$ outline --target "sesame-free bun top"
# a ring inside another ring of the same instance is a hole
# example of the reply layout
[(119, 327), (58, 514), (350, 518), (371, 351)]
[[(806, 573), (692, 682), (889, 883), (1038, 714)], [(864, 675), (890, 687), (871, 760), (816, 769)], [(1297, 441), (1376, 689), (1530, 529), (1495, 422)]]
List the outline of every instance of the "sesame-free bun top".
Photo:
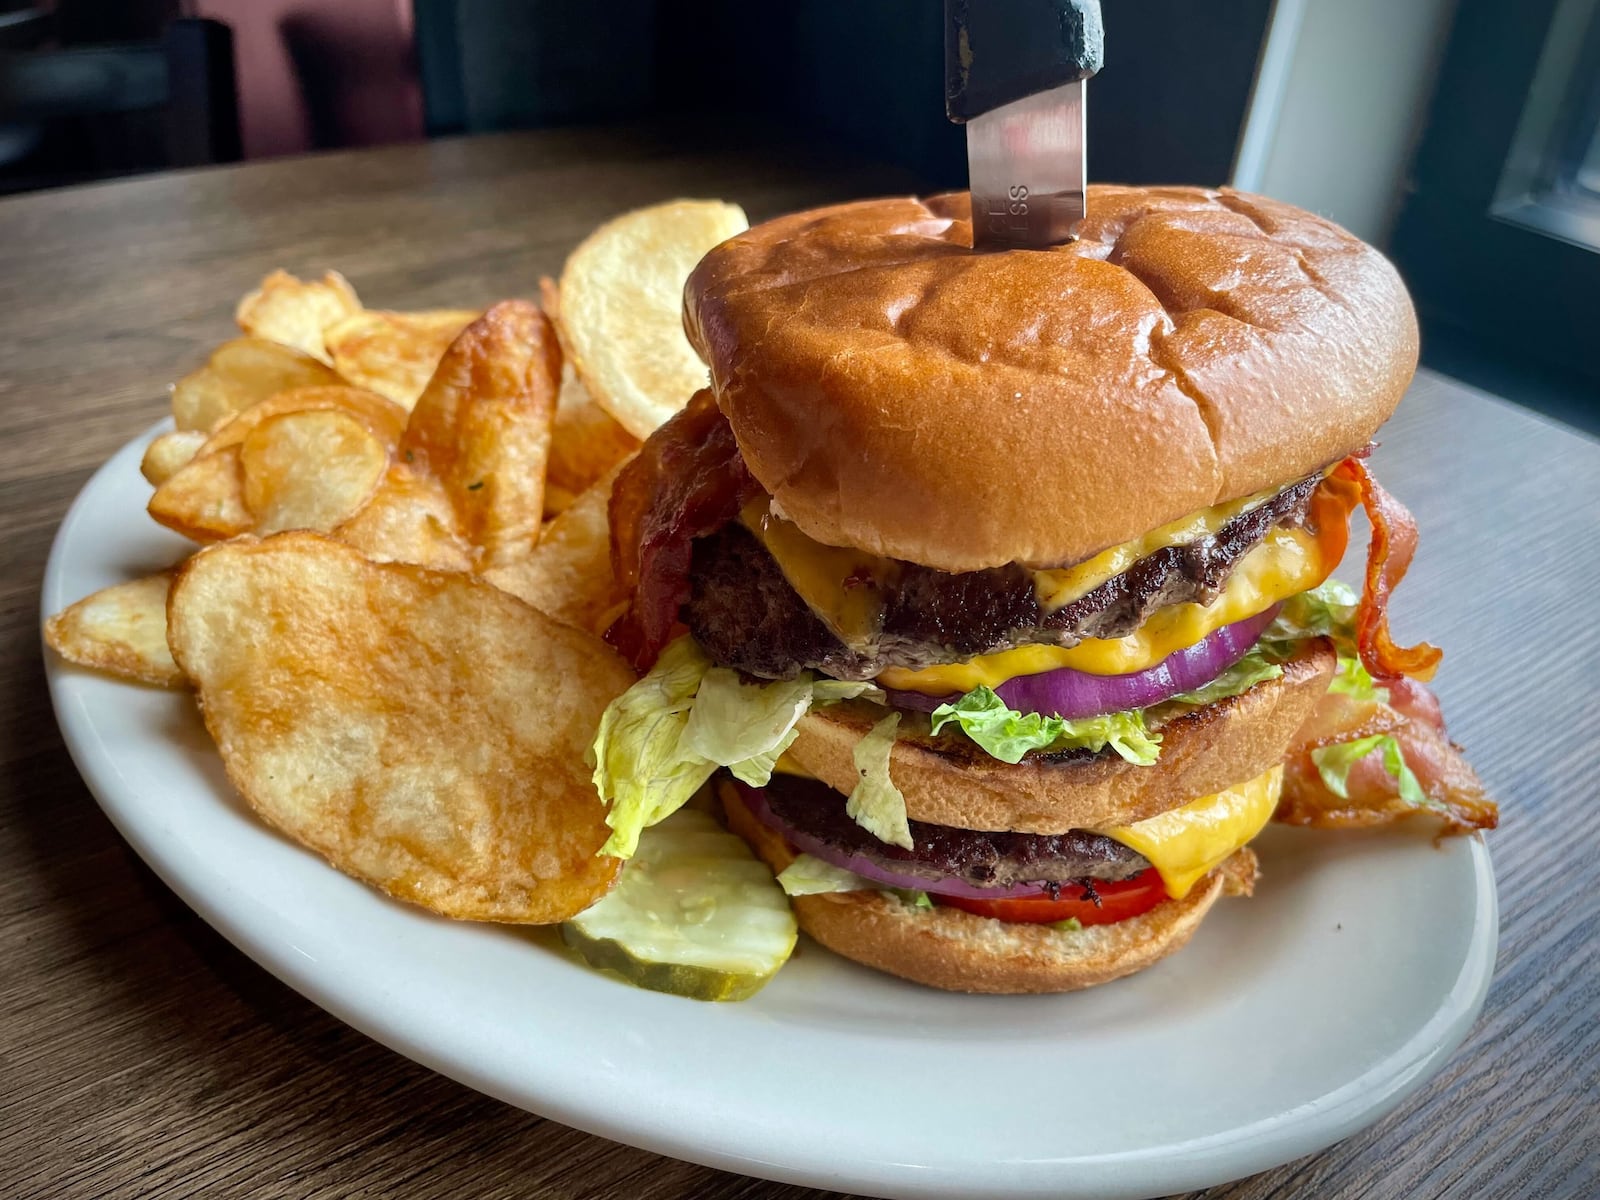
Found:
[(817, 540), (958, 572), (1018, 562), (1037, 567), (1069, 564), (1199, 509), (1295, 480), (1364, 445), (1396, 406), (1416, 366), (1418, 329), (1405, 287), (1383, 255), (1342, 229), (1294, 206), (1231, 190), (1094, 186), (1079, 241), (1050, 249), (973, 253), (967, 194), (867, 201), (798, 213), (756, 226), (714, 248), (695, 268), (685, 290), (685, 329), (710, 369), (714, 390), (752, 473), (784, 514)]

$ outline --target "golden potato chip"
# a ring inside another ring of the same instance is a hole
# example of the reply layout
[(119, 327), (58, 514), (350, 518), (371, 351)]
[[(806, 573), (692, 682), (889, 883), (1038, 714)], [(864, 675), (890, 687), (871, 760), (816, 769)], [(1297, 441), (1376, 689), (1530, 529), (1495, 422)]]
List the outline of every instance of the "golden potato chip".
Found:
[(216, 429), (205, 443), (200, 453), (211, 453), (229, 446), (241, 444), (252, 430), (267, 419), (286, 413), (304, 411), (339, 411), (354, 417), (369, 429), (391, 453), (396, 449), (407, 420), (407, 411), (376, 393), (360, 388), (340, 385), (289, 389), (262, 400), (234, 415)]
[(553, 500), (551, 493), (566, 494), (569, 503), (637, 449), (641, 443), (595, 402), (571, 368), (567, 367), (563, 373), (552, 433), (545, 506), (546, 512), (559, 512), (567, 505)]
[(118, 584), (87, 596), (47, 620), (44, 639), (60, 656), (78, 665), (94, 668), (127, 680), (170, 688), (182, 688), (187, 682), (169, 652), (166, 633), (166, 604), (172, 574), (166, 572), (154, 576)]
[(291, 411), (270, 417), (252, 428), (238, 447), (245, 505), (254, 517), (254, 531), (265, 534), (290, 529), (330, 530), (356, 513), (374, 493), (389, 464), (389, 453), (378, 439), (359, 419), (338, 410)]
[(401, 458), (435, 475), (445, 486), (467, 539), (481, 551), (479, 566), (503, 565), (525, 556), (537, 541), (542, 521), (544, 481), (560, 375), (560, 350), (552, 325), (538, 307), (523, 299), (497, 303), (453, 341), (412, 412), (401, 442)]
[(237, 306), (236, 321), (244, 333), (298, 349), (327, 364), (332, 362), (324, 341), (323, 330), (362, 309), (360, 301), (351, 285), (338, 272), (328, 271), (321, 280), (303, 281), (281, 270), (276, 270), (263, 279), (259, 287), (242, 298)]
[(583, 759), (604, 707), (634, 681), (633, 673), (601, 641), (560, 624), (472, 576), (369, 561), (347, 546), (313, 534), (291, 533), (260, 541), (245, 539), (210, 548), (192, 558), (174, 584), (168, 613), (173, 656), (198, 689), (201, 710), (234, 786), (261, 817), (350, 875), (449, 917), (546, 924), (573, 916), (609, 890), (620, 863), (595, 854), (610, 833)]
[(432, 476), (401, 463), (391, 465), (375, 493), (356, 514), (333, 531), (334, 536), (375, 560), (407, 562), (440, 570), (469, 571), (476, 565), (472, 549), (458, 530), (456, 513), (442, 484)]
[(409, 312), (361, 310), (322, 331), (334, 368), (348, 381), (378, 393), (409, 410), (421, 394), (450, 343), (481, 314), (471, 310), (445, 310)]
[(149, 515), (159, 523), (197, 541), (204, 542), (225, 539), (251, 530), (256, 522), (245, 503), (238, 447), (230, 447), (214, 454), (199, 456), (185, 465), (158, 486), (148, 505)]
[(299, 351), (262, 338), (244, 337), (225, 342), (214, 351), (204, 366), (181, 379), (173, 386), (172, 407), (177, 429), (210, 431), (222, 421), (247, 407), (282, 391), (299, 387), (337, 385), (344, 382), (330, 367)]
[(596, 401), (632, 435), (642, 440), (677, 411), (706, 383), (706, 368), (690, 345), (682, 329), (683, 290), (691, 270), (709, 249), (749, 227), (742, 209), (724, 202), (682, 200), (629, 212), (596, 229), (567, 259), (559, 285), (559, 315), (563, 343), (578, 375)]
[(179, 430), (159, 435), (148, 445), (140, 465), (141, 474), (154, 486), (159, 486), (194, 458), (207, 440), (206, 433), (196, 430)]
[(613, 574), (610, 555), (609, 498), (619, 465), (575, 500), (572, 505), (545, 527), (540, 541), (529, 557), (519, 562), (485, 571), (486, 580), (564, 623), (599, 635), (614, 621), (626, 599), (626, 593)]

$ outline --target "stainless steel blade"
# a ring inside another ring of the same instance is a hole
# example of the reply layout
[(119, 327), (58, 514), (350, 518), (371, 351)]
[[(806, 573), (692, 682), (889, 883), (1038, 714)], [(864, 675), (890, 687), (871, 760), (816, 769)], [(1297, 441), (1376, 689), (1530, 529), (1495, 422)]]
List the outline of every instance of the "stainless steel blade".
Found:
[(1076, 224), (1084, 218), (1086, 181), (1085, 102), (1086, 81), (1078, 81), (1028, 96), (967, 121), (967, 140), (975, 249), (1041, 248), (1073, 240)]

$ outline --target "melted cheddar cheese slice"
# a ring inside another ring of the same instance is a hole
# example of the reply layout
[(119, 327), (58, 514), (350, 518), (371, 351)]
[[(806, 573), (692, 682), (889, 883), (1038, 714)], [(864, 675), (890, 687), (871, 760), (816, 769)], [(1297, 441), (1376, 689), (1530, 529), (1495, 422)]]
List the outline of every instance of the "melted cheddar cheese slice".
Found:
[[(1316, 538), (1306, 531), (1279, 526), (1237, 564), (1222, 592), (1210, 605), (1182, 604), (1160, 609), (1131, 634), (1115, 639), (1086, 639), (1071, 647), (1028, 645), (960, 662), (913, 670), (891, 667), (877, 678), (884, 687), (933, 695), (963, 694), (979, 686), (994, 688), (1012, 677), (1066, 668), (1102, 675), (1132, 674), (1152, 666), (1224, 625), (1256, 615), (1280, 601), (1321, 584), (1337, 563), (1326, 561)], [(878, 636), (882, 619), (880, 584), (890, 583), (899, 565), (859, 551), (821, 544), (770, 511), (770, 500), (762, 495), (741, 512), (741, 522), (756, 534), (802, 599), (847, 646), (864, 650)], [(1071, 567), (1032, 572), (1042, 610), (1049, 612), (1078, 598), (1157, 550), (1211, 536), (1230, 520), (1274, 495), (1267, 491), (1200, 511)]]
[(1159, 873), (1170, 898), (1185, 897), (1194, 884), (1255, 837), (1273, 815), (1281, 792), (1283, 769), (1280, 764), (1252, 780), (1135, 824), (1097, 830), (1143, 855)]
[(1321, 584), (1336, 564), (1325, 561), (1316, 537), (1303, 530), (1276, 526), (1263, 542), (1238, 562), (1223, 591), (1211, 604), (1177, 604), (1158, 610), (1128, 636), (1112, 639), (1086, 639), (1071, 647), (1027, 645), (957, 663), (912, 670), (891, 668), (877, 677), (882, 686), (934, 695), (965, 693), (979, 686), (995, 688), (1012, 677), (1068, 668), (1099, 675), (1127, 675), (1154, 666), (1173, 653), (1195, 643), (1217, 629), (1265, 611), (1277, 602)]

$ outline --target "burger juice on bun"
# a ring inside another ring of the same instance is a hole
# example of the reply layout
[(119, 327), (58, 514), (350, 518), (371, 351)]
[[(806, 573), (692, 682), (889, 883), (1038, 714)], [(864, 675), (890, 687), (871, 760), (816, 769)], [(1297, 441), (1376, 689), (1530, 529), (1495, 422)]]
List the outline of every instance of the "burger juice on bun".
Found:
[[(1250, 893), (1258, 865), (1248, 844), (1270, 818), (1321, 826), (1370, 825), (1430, 812), (1451, 832), (1494, 825), (1495, 809), (1452, 744), (1426, 688), (1440, 651), (1392, 641), (1384, 609), (1416, 546), (1415, 524), (1363, 465), (1375, 433), (1396, 407), (1417, 363), (1417, 323), (1402, 282), (1381, 254), (1331, 223), (1285, 204), (1224, 189), (1093, 187), (1079, 240), (1052, 249), (973, 253), (968, 196), (870, 201), (796, 214), (754, 227), (711, 250), (688, 279), (684, 328), (710, 369), (710, 386), (647, 441), (612, 490), (613, 563), (631, 601), (608, 635), (645, 676), (607, 711), (595, 743), (596, 779), (614, 832), (605, 852), (629, 857), (641, 830), (673, 812), (712, 777), (727, 822), (779, 875), (806, 933), (848, 958), (933, 986), (984, 992), (1063, 992), (1138, 971), (1184, 944), (1217, 898)], [(1374, 527), (1361, 596), (1330, 580), (1359, 504)]]

